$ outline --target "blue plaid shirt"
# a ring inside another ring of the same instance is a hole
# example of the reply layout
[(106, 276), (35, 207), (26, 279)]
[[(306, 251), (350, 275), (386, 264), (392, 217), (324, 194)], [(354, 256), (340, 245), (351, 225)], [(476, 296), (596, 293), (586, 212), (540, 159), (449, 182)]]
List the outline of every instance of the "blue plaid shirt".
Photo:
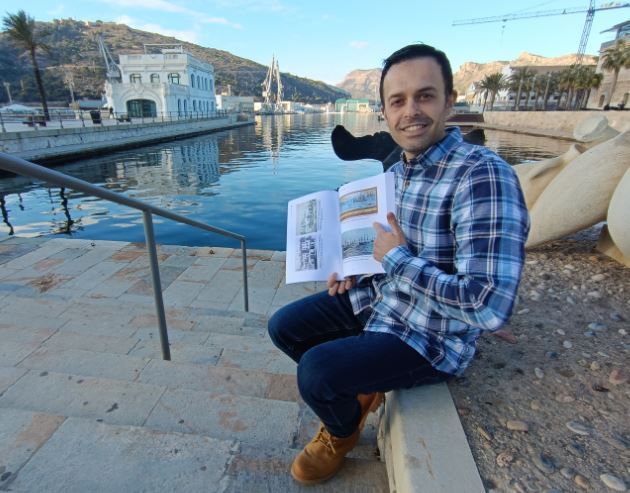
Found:
[(400, 161), (390, 169), (396, 174), (396, 215), (408, 245), (394, 248), (385, 255), (382, 262), (386, 274), (362, 277), (349, 294), (355, 313), (372, 308), (365, 330), (395, 334), (425, 357), (438, 370), (452, 374), (460, 374), (470, 363), (475, 353), (477, 339), (483, 331), (496, 331), (511, 315), (524, 260), (524, 246), (529, 228), (529, 217), (516, 174), (508, 164), (487, 148), (464, 143), (458, 127), (448, 128), (445, 138), (408, 163)]

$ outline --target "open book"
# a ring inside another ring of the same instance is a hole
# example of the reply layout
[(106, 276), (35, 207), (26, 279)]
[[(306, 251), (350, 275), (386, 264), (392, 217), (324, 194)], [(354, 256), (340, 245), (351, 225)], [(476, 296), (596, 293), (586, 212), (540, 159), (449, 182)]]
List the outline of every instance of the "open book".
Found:
[(395, 210), (395, 189), (393, 173), (385, 173), (354, 181), (340, 187), (338, 191), (320, 191), (289, 201), (288, 206), (286, 266), (286, 283), (314, 281), (324, 281), (335, 271), (339, 280), (347, 276), (380, 273), (384, 272), (380, 263), (373, 258), (373, 245), (376, 233), (373, 227), (373, 222), (379, 222), (387, 229), (387, 213)]

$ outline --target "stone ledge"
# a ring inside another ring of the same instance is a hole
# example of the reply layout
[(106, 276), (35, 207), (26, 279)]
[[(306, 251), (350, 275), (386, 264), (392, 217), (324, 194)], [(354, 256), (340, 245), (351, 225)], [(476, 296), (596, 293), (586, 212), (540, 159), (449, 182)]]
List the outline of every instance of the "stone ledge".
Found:
[(456, 410), (446, 384), (442, 383), (412, 389), (393, 391), (387, 394), (378, 436), (378, 441), (382, 459), (385, 461), (390, 485), (390, 493), (443, 493), (447, 492), (470, 493), (484, 493), (485, 491)]

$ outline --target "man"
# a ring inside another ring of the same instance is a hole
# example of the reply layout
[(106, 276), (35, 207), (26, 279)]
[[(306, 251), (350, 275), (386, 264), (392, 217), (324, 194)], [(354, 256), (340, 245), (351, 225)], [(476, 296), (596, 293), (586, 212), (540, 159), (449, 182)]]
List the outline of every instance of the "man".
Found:
[(393, 139), (403, 150), (400, 161), (391, 168), (396, 177), (396, 214), (388, 215), (388, 227), (375, 223), (374, 257), (381, 262), (386, 274), (336, 281), (335, 273), (328, 278), (328, 292), (316, 294), (281, 308), (269, 321), (269, 334), (275, 344), (298, 363), (297, 376), (301, 396), (323, 422), (317, 435), (296, 458), (290, 472), (298, 482), (309, 484), (326, 480), (340, 469), (345, 455), (355, 446), (367, 415), (381, 403), (383, 392), (442, 381), (462, 373), (474, 356), (476, 339), (485, 331), (495, 331), (510, 317), (524, 260), (524, 245), (530, 223), (515, 173), (502, 159), (488, 149), (464, 143), (458, 127), (444, 128), (454, 101), (453, 76), (446, 54), (422, 43), (403, 47), (385, 60), (380, 83), (383, 114)]

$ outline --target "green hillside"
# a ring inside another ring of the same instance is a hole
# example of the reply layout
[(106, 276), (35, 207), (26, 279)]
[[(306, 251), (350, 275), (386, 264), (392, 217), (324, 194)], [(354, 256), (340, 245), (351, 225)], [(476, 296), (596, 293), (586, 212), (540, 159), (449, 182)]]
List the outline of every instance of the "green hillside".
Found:
[[(70, 93), (65, 79), (70, 73), (74, 82), (75, 98), (101, 98), (105, 73), (104, 62), (99, 52), (96, 37), (101, 33), (106, 44), (116, 60), (118, 54), (143, 53), (143, 44), (175, 43), (182, 44), (185, 49), (197, 57), (212, 64), (215, 69), (216, 86), (218, 90), (229, 84), (234, 95), (252, 95), (260, 101), (261, 85), (266, 75), (267, 67), (224, 51), (180, 41), (175, 38), (133, 29), (125, 25), (101, 22), (88, 22), (66, 19), (45, 23), (37, 23), (38, 27), (49, 32), (46, 42), (50, 48), (49, 52), (40, 53), (38, 58), (43, 74), (48, 100), (56, 102), (70, 102)], [(39, 101), (30, 60), (12, 42), (5, 33), (0, 33), (0, 83), (9, 82), (13, 101), (30, 102)], [(281, 73), (284, 90), (284, 99), (315, 103), (333, 102), (337, 98), (350, 96), (342, 90), (324, 83), (286, 73)], [(0, 85), (0, 103), (8, 102), (8, 97), (4, 87)]]

